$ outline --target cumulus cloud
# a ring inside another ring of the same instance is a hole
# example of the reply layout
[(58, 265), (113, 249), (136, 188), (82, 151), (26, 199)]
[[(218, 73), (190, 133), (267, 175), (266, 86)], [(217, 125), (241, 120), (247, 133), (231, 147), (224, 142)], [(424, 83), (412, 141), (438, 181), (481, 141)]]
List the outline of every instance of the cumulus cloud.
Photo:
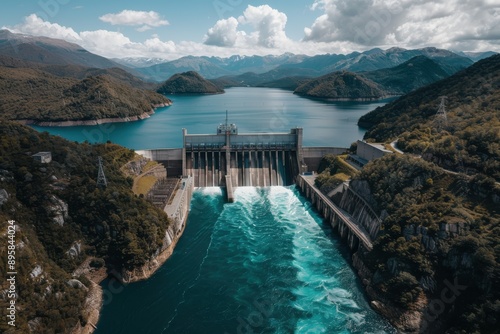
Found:
[(402, 3), (398, 1), (393, 2), (378, 0), (316, 0), (312, 8), (322, 10), (324, 13), (315, 20), (311, 27), (304, 30), (305, 35), (304, 40), (308, 41), (325, 42), (347, 41), (363, 45), (375, 45), (382, 44), (386, 36), (393, 31), (401, 23), (401, 14), (403, 11)]
[(238, 25), (238, 21), (235, 17), (231, 17), (227, 19), (218, 20), (214, 26), (210, 28), (205, 36), (204, 43), (208, 45), (220, 46), (223, 47), (234, 46), (238, 37), (244, 35), (243, 32), (237, 31)]
[[(204, 39), (204, 44), (222, 47), (232, 47), (237, 46), (241, 48), (264, 47), (262, 48), (276, 49), (283, 48), (291, 42), (286, 35), (285, 28), (287, 21), (287, 15), (267, 5), (257, 6), (249, 5), (239, 18), (232, 17), (220, 20), (211, 28), (207, 32)], [(247, 25), (251, 30), (248, 35), (241, 27)]]
[(480, 49), (487, 49), (498, 40), (500, 28), (500, 13), (497, 0), (450, 0), (438, 2), (427, 0), (414, 1), (405, 0), (315, 0), (311, 8), (322, 12), (310, 26), (304, 29), (304, 41), (331, 43), (344, 42), (349, 42), (361, 48), (377, 46), (396, 46), (411, 47), (435, 46), (446, 48), (469, 50)]
[(32, 14), (26, 17), (25, 17), (23, 22), (9, 29), (14, 32), (23, 33), (31, 35), (39, 35), (54, 38), (63, 39), (67, 41), (77, 43), (81, 42), (81, 38), (78, 33), (71, 28), (60, 25), (56, 23), (51, 23), (42, 19), (35, 14)]
[(250, 24), (255, 30), (254, 35), (257, 39), (259, 45), (271, 48), (282, 46), (288, 41), (285, 31), (285, 27), (287, 22), (287, 15), (266, 5), (256, 7), (249, 5), (242, 15), (237, 20), (242, 24)]
[(160, 14), (154, 11), (144, 11), (124, 10), (118, 13), (112, 13), (106, 14), (98, 18), (102, 21), (109, 23), (113, 25), (140, 26), (137, 30), (142, 32), (150, 29), (154, 27), (164, 26), (170, 23), (168, 21), (161, 18)]

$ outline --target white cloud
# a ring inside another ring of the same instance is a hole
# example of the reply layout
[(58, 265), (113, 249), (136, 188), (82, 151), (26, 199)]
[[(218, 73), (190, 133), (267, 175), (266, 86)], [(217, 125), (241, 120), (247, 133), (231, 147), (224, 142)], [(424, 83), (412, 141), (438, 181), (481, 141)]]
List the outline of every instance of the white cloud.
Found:
[(231, 17), (227, 19), (218, 20), (216, 24), (211, 28), (210, 28), (205, 36), (204, 43), (210, 45), (225, 47), (230, 47), (234, 46), (238, 37), (244, 34), (237, 30), (238, 26), (238, 21), (235, 17)]
[(169, 25), (168, 21), (161, 18), (160, 14), (154, 11), (144, 11), (124, 10), (118, 13), (112, 13), (106, 14), (98, 18), (102, 21), (109, 23), (113, 25), (140, 26), (137, 30), (142, 32), (150, 29), (154, 27), (158, 27), (162, 26)]
[[(235, 17), (220, 20), (211, 28), (210, 28), (205, 36), (204, 43), (208, 45), (223, 47), (253, 48), (283, 49), (291, 43), (285, 32), (285, 28), (287, 21), (287, 16), (283, 13), (266, 5), (256, 7), (249, 5), (243, 13), (237, 20)], [(248, 25), (253, 30), (248, 34), (238, 27)]]
[(285, 31), (285, 27), (287, 22), (287, 15), (266, 5), (256, 7), (249, 5), (242, 15), (237, 20), (242, 24), (249, 24), (255, 29), (254, 36), (256, 37), (258, 45), (271, 48), (280, 47), (286, 44), (288, 41)]
[(32, 14), (24, 18), (24, 22), (13, 27), (8, 29), (14, 32), (23, 33), (31, 35), (36, 35), (49, 37), (54, 38), (62, 39), (71, 42), (77, 43), (81, 43), (81, 39), (78, 33), (71, 28), (66, 27), (60, 25), (56, 23), (51, 23), (40, 18), (36, 14)]
[(315, 0), (310, 9), (323, 11), (310, 26), (304, 29), (304, 41), (333, 43), (344, 42), (352, 43), (358, 49), (364, 49), (378, 46), (382, 47), (399, 46), (410, 48), (433, 46), (458, 50), (482, 50), (493, 49), (500, 36), (500, 12), (498, 0), (448, 0), (439, 2), (428, 0), (413, 1), (407, 0)]

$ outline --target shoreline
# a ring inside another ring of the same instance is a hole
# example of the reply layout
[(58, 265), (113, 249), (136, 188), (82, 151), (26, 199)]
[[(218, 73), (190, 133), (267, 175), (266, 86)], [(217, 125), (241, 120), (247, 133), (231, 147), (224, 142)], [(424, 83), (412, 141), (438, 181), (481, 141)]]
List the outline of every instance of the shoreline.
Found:
[(128, 117), (121, 117), (105, 118), (90, 120), (78, 120), (56, 121), (43, 121), (30, 119), (22, 120), (13, 120), (19, 123), (25, 125), (33, 125), (45, 127), (60, 127), (83, 126), (92, 126), (109, 123), (121, 123), (137, 121), (149, 118), (150, 116), (154, 114), (157, 108), (167, 107), (172, 105), (171, 101), (170, 103), (155, 104), (149, 112), (143, 112), (142, 114)]
[(374, 102), (397, 97), (401, 95), (392, 95), (390, 94), (379, 97), (366, 97), (354, 98), (340, 97), (336, 98), (330, 97), (321, 97), (298, 93), (293, 92), (293, 94), (297, 95), (297, 96), (310, 99), (315, 100), (330, 102)]
[[(126, 285), (130, 283), (137, 282), (149, 279), (172, 255), (178, 242), (182, 236), (186, 227), (186, 223), (184, 223), (182, 228), (178, 234), (167, 247), (156, 256), (151, 258), (149, 261), (140, 267), (136, 268), (131, 272), (125, 272), (130, 275), (128, 279), (124, 279), (123, 275), (113, 275), (113, 271), (109, 272), (107, 266), (93, 272), (88, 269), (89, 258), (80, 266), (85, 268), (79, 270), (87, 271), (82, 274), (90, 281), (91, 285), (89, 288), (89, 292), (85, 300), (85, 304), (81, 312), (88, 315), (87, 321), (84, 327), (78, 322), (71, 331), (71, 334), (92, 334), (97, 328), (97, 324), (100, 319), (103, 303), (104, 289), (100, 286), (104, 280), (111, 277), (117, 279), (121, 284)], [(139, 271), (142, 274), (136, 275)]]

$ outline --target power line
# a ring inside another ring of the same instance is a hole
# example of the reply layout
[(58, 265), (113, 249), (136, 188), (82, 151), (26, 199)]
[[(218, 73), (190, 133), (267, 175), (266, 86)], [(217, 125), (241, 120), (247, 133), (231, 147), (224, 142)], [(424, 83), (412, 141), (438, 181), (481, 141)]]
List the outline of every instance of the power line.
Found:
[(98, 168), (97, 187), (100, 188), (106, 188), (107, 186), (107, 182), (103, 168), (103, 161), (101, 156), (99, 156), (98, 159)]
[(448, 122), (447, 118), (446, 107), (445, 103), (446, 103), (447, 96), (441, 96), (440, 99), (440, 104), (438, 110), (436, 114), (436, 119), (438, 123), (438, 131), (441, 131), (443, 127), (443, 123), (445, 128), (448, 126)]

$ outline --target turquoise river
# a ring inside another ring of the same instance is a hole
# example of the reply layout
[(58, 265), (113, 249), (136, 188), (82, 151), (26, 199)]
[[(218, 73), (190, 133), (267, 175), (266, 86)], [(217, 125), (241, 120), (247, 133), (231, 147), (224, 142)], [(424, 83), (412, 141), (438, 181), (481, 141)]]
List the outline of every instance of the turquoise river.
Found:
[[(394, 333), (394, 329), (380, 316), (370, 308), (359, 281), (349, 263), (350, 254), (344, 245), (294, 186), (262, 188), (242, 187), (235, 190), (235, 203), (225, 203), (221, 188), (201, 188), (195, 190), (186, 229), (172, 256), (150, 279), (123, 286), (113, 280), (105, 280), (102, 284), (104, 291), (104, 304), (95, 334), (180, 333)], [(241, 132), (279, 132), (298, 126), (304, 127), (304, 145), (309, 146), (336, 146), (347, 147), (365, 133), (355, 124), (360, 116), (384, 103), (323, 102), (301, 98), (281, 89), (235, 88), (222, 95), (173, 97), (174, 105), (160, 109), (150, 118), (144, 121), (88, 127), (52, 128), (35, 127), (72, 140), (96, 142), (110, 140), (130, 148), (139, 149), (181, 146), (181, 128), (187, 128), (190, 133), (214, 133), (217, 124), (224, 121), (225, 110), (229, 111), (231, 122), (237, 123)]]

